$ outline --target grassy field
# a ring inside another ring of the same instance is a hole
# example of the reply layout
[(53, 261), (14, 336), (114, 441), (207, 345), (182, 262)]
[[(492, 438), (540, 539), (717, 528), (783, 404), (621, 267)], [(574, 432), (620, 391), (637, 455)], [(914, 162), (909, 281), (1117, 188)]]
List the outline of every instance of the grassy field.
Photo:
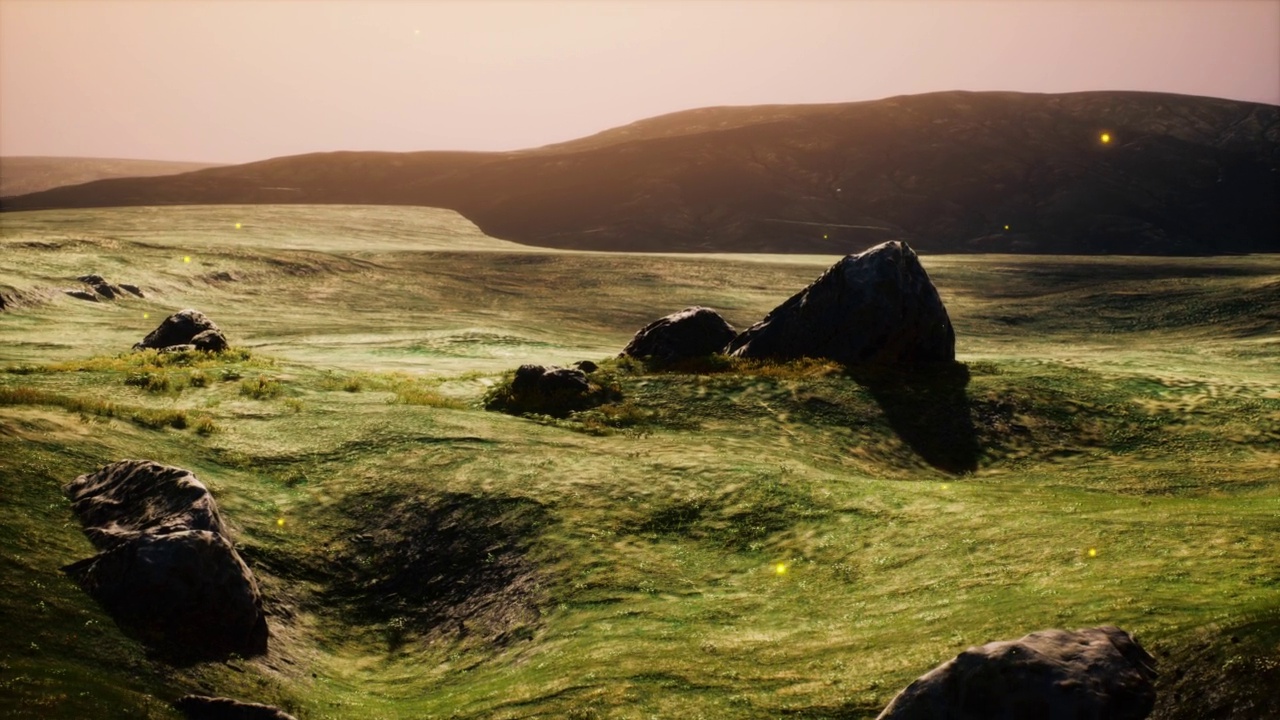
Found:
[[(1259, 717), (1280, 673), (1280, 257), (1194, 259), (926, 255), (922, 260), (952, 314), (961, 366), (919, 374), (849, 372), (817, 361), (778, 365), (721, 362), (673, 373), (609, 359), (648, 321), (691, 304), (711, 305), (742, 329), (818, 275), (835, 257), (653, 256), (537, 251), (485, 237), (456, 214), (424, 208), (327, 207), (145, 208), (0, 214), (0, 291), (23, 299), (0, 319), (0, 623), (0, 718), (177, 717), (169, 702), (190, 691), (276, 704), (303, 719), (355, 718), (872, 718), (903, 685), (968, 646), (1044, 628), (1115, 624), (1133, 632), (1162, 663), (1160, 718), (1206, 717), (1211, 703), (1235, 702), (1238, 718)], [(268, 656), (173, 668), (149, 656), (58, 569), (93, 552), (58, 488), (76, 476), (119, 458), (147, 458), (193, 470), (212, 490), (264, 592), (273, 636)], [(625, 399), (563, 420), (485, 412), (482, 399), (516, 365), (597, 360)], [(225, 330), (235, 350), (216, 357), (127, 353), (165, 315), (188, 306), (203, 310)], [(85, 272), (141, 286), (149, 297), (91, 304), (60, 293)]]

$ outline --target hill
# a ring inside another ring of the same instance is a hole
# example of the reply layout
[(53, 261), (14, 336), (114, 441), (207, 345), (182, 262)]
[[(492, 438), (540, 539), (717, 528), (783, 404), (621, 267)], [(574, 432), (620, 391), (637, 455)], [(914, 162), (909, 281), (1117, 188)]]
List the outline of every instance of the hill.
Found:
[(217, 166), (207, 163), (101, 158), (26, 156), (0, 157), (0, 197), (22, 195), (68, 185), (76, 185), (102, 179), (130, 177), (146, 177), (171, 175)]
[(1219, 99), (1136, 92), (1093, 92), (1056, 95), (948, 92), (848, 104), (708, 108), (653, 118), (572, 142), (508, 153), (421, 152), (411, 153), (342, 152), (293, 156), (166, 177), (106, 180), (3, 200), (0, 207), (11, 210), (147, 205), (247, 203), (319, 203), (417, 205), (455, 209), (491, 236), (538, 246), (600, 250), (846, 253), (889, 238), (903, 238), (925, 252), (1196, 254), (1278, 251), (1280, 242), (1280, 107)]

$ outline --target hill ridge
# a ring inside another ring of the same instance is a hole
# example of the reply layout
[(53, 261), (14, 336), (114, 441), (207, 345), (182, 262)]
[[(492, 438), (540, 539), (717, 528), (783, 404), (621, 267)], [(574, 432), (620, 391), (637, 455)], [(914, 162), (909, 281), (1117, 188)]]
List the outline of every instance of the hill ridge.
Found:
[(407, 153), (340, 151), (277, 158), (160, 178), (107, 180), (4, 199), (0, 210), (175, 204), (284, 203), (419, 205), (454, 209), (494, 237), (533, 245), (591, 250), (846, 253), (895, 237), (927, 252), (1002, 252), (1188, 255), (1280, 251), (1280, 107), (1225, 99), (1130, 91), (1051, 94), (951, 91), (851, 103), (700, 108), (650, 118), (565, 143), (505, 152), (421, 151)]

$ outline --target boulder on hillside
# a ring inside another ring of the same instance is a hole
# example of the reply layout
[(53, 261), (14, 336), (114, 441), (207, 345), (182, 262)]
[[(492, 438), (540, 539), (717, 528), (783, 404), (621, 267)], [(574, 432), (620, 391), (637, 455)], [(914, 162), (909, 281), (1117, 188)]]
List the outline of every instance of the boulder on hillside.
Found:
[(257, 581), (229, 541), (226, 527), (207, 488), (188, 471), (144, 460), (123, 460), (77, 478), (63, 488), (83, 526), (87, 538), (102, 551), (93, 557), (68, 565), (63, 569), (106, 609), (120, 625), (153, 646), (183, 657), (217, 658), (231, 653), (254, 654), (265, 652), (268, 633)]
[(737, 331), (715, 311), (705, 307), (696, 306), (687, 308), (654, 321), (638, 331), (621, 354), (639, 358), (650, 358), (663, 362), (668, 362), (720, 353), (737, 335)]
[(766, 317), (737, 336), (726, 349), (730, 355), (752, 358), (797, 359), (803, 357), (827, 358), (850, 366), (955, 361), (955, 336), (946, 309), (914, 252), (904, 241), (890, 241), (839, 261), (810, 285), (770, 312)]
[(1143, 720), (1151, 713), (1156, 699), (1154, 660), (1128, 633), (1111, 625), (1074, 631), (1052, 629), (1032, 633), (1016, 641), (995, 642), (969, 649), (910, 684), (889, 703), (877, 720), (1019, 720), (1030, 717), (1039, 720)]
[(191, 309), (185, 309), (168, 317), (140, 342), (134, 345), (134, 349), (163, 349), (177, 346), (190, 345), (195, 349), (216, 352), (226, 349), (228, 345), (225, 336), (217, 325), (201, 312)]
[(193, 695), (185, 695), (174, 704), (190, 720), (296, 720), (293, 716), (271, 706), (254, 703), (246, 703), (227, 698)]
[(616, 398), (616, 391), (591, 382), (581, 369), (527, 364), (517, 368), (509, 385), (495, 389), (486, 402), (486, 408), (515, 414), (532, 413), (563, 417), (574, 411), (583, 410)]
[(569, 396), (585, 395), (590, 390), (590, 384), (584, 372), (579, 369), (527, 364), (518, 367), (511, 384), (512, 393), (518, 396), (533, 394), (542, 394), (546, 395), (563, 394)]

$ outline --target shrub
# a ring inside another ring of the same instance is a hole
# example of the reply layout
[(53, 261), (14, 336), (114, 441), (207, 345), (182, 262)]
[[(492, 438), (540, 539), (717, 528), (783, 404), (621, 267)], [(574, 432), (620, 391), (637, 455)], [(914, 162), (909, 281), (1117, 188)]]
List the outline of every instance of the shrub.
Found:
[(124, 380), (125, 385), (138, 387), (150, 393), (165, 393), (175, 390), (181, 390), (171, 380), (167, 373), (139, 372), (137, 373), (129, 373)]
[(255, 379), (245, 379), (240, 384), (240, 394), (258, 400), (270, 399), (278, 396), (284, 390), (277, 380), (260, 375)]

